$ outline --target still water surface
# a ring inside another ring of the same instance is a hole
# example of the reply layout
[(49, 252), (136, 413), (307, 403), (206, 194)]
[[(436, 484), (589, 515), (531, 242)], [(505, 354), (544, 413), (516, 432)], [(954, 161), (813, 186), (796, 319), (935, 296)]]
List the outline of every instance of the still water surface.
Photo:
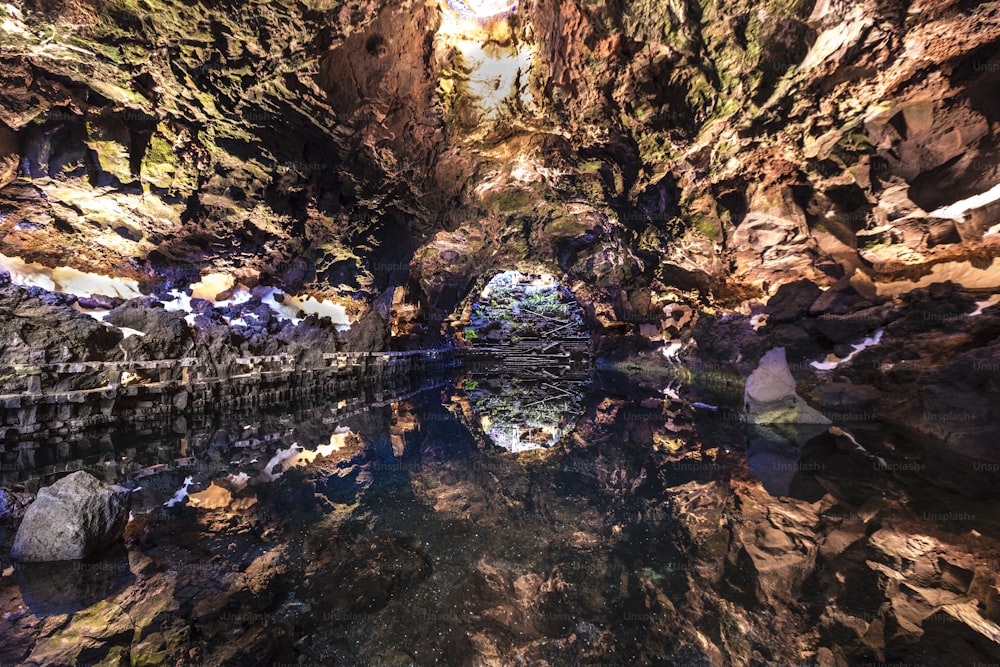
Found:
[[(465, 377), (437, 377), (416, 385), (369, 388), (310, 407), (237, 415), (205, 424), (172, 423), (148, 434), (106, 433), (85, 440), (6, 452), (2, 484), (32, 490), (78, 468), (136, 490), (123, 548), (91, 564), (5, 565), (0, 584), (0, 664), (613, 665), (789, 664), (833, 657), (850, 665), (951, 653), (970, 660), (1000, 655), (1000, 646), (989, 638), (1000, 606), (985, 588), (996, 571), (998, 503), (993, 472), (967, 461), (924, 453), (902, 457), (878, 424), (851, 426), (856, 444), (827, 432), (747, 429), (735, 417), (739, 406), (691, 407), (608, 372), (574, 380), (512, 383)], [(4, 553), (9, 553), (12, 527), (3, 526)]]

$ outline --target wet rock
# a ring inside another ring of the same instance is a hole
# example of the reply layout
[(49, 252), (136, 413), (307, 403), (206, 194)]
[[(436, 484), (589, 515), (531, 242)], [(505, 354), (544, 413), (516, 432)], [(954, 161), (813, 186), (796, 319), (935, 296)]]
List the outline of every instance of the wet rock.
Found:
[(383, 317), (374, 309), (370, 309), (357, 321), (353, 323), (344, 350), (349, 351), (375, 351), (387, 349), (390, 334), (388, 318)]
[(801, 364), (825, 355), (826, 351), (814, 335), (811, 335), (803, 328), (804, 324), (789, 324), (782, 324), (767, 331), (767, 339), (775, 345), (785, 348), (787, 358), (791, 364)]
[(819, 392), (820, 403), (823, 407), (831, 410), (850, 411), (861, 411), (867, 409), (879, 400), (883, 394), (874, 387), (863, 385), (856, 385), (849, 382), (832, 382), (821, 386)]
[(6, 342), (0, 349), (0, 360), (9, 365), (25, 363), (30, 359), (35, 360), (34, 351), (45, 350), (42, 361), (79, 361), (97, 358), (114, 358), (121, 354), (116, 345), (122, 340), (121, 333), (98, 322), (92, 318), (70, 310), (65, 303), (47, 303), (43, 296), (47, 293), (42, 290), (30, 290), (10, 285), (0, 288), (0, 338)]
[(0, 522), (17, 522), (24, 516), (24, 512), (33, 500), (28, 494), (18, 493), (5, 489), (0, 489)]
[(874, 294), (861, 292), (866, 289), (857, 281), (853, 281), (849, 278), (843, 278), (829, 289), (821, 294), (810, 307), (809, 311), (811, 315), (816, 316), (827, 314), (844, 314), (856, 309), (867, 303)]
[(192, 339), (189, 328), (181, 314), (165, 310), (161, 305), (150, 298), (132, 300), (112, 310), (104, 321), (115, 326), (133, 329), (147, 334), (132, 343), (134, 337), (129, 338), (130, 344), (139, 347), (149, 359), (176, 358), (185, 356), (192, 343)]
[(125, 488), (106, 485), (87, 472), (79, 471), (61, 479), (52, 485), (39, 490), (35, 501), (28, 509), (16, 535), (11, 554), (14, 559), (22, 561), (52, 561), (82, 559), (106, 550), (120, 539), (128, 515), (130, 495)]
[(123, 303), (124, 299), (102, 295), (90, 295), (92, 296), (80, 297), (77, 298), (77, 304), (81, 307), (87, 309), (104, 309), (109, 310), (115, 308)]
[(693, 328), (693, 337), (697, 343), (697, 354), (704, 363), (719, 363), (740, 364), (746, 367), (742, 374), (748, 374), (753, 368), (747, 362), (766, 353), (769, 346), (768, 341), (753, 331), (747, 318), (740, 315), (732, 316), (701, 316)]
[(823, 314), (815, 322), (815, 328), (826, 338), (834, 343), (844, 343), (855, 342), (868, 333), (883, 325), (888, 319), (891, 307), (875, 307), (841, 315), (835, 314)]
[(769, 321), (773, 321), (778, 323), (795, 321), (808, 315), (810, 307), (823, 292), (816, 284), (809, 280), (804, 279), (786, 283), (780, 286), (775, 294), (769, 299), (764, 312), (769, 315)]

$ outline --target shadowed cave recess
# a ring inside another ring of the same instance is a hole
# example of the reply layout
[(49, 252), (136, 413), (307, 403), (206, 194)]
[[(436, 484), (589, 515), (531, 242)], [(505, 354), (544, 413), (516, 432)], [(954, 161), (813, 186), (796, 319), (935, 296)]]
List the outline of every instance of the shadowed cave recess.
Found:
[(1000, 3), (947, 0), (472, 1), (0, 0), (0, 665), (98, 665), (851, 666), (1000, 665)]

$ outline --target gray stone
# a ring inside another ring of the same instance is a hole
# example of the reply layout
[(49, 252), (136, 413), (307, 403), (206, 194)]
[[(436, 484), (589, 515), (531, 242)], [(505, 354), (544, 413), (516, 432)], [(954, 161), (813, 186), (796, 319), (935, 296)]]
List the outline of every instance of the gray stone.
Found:
[(770, 403), (794, 397), (796, 393), (796, 384), (787, 364), (784, 348), (778, 347), (773, 349), (766, 353), (759, 363), (758, 367), (747, 380), (745, 392), (747, 399), (753, 401), (761, 403)]
[(128, 516), (130, 501), (130, 491), (121, 487), (107, 485), (85, 471), (78, 471), (39, 491), (35, 501), (28, 509), (16, 535), (11, 555), (17, 561), (49, 561), (82, 559), (104, 551), (120, 538)]

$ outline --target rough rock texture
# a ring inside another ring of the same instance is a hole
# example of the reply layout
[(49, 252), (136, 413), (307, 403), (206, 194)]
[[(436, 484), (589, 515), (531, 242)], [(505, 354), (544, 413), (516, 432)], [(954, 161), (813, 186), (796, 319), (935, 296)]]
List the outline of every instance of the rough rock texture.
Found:
[(116, 345), (123, 339), (121, 333), (69, 308), (75, 298), (48, 293), (38, 288), (23, 289), (7, 284), (7, 274), (0, 273), (0, 327), (2, 327), (4, 344), (0, 352), (5, 368), (17, 363), (29, 363), (33, 356), (33, 350), (44, 351), (49, 361), (79, 361), (91, 358), (114, 358)]
[[(997, 493), (1000, 307), (981, 304), (1000, 283), (998, 203), (974, 199), (1000, 182), (1000, 7), (995, 3), (795, 0), (607, 3), (541, 0), (487, 26), (458, 25), (442, 5), (318, 0), (237, 5), (215, 0), (9, 1), (0, 17), (0, 253), (134, 279), (148, 292), (185, 287), (207, 273), (229, 273), (257, 299), (238, 311), (195, 302), (194, 329), (146, 301), (113, 304), (112, 328), (71, 312), (72, 299), (12, 288), (0, 293), (5, 369), (30, 358), (36, 345), (50, 361), (250, 353), (420, 345), (463, 319), (460, 307), (499, 270), (553, 274), (576, 298), (600, 346), (647, 354), (632, 366), (657, 393), (641, 407), (615, 397), (591, 403), (579, 428), (536, 469), (487, 457), (438, 411), (412, 434), (362, 427), (368, 452), (351, 447), (302, 476), (290, 475), (243, 512), (246, 490), (178, 528), (175, 514), (136, 522), (130, 541), (143, 582), (60, 622), (40, 623), (28, 613), (0, 626), (4, 661), (39, 665), (87, 662), (389, 664), (586, 664), (609, 660), (654, 664), (988, 664), (998, 662)], [(806, 430), (779, 423), (742, 430), (744, 380), (775, 347), (784, 347), (791, 389), (835, 423)], [(346, 342), (318, 322), (283, 323), (261, 302), (265, 286), (337, 298), (350, 306), (356, 333)], [(26, 573), (22, 586), (41, 613), (89, 602), (89, 585), (41, 586)], [(0, 577), (6, 607), (22, 604), (11, 577)], [(326, 442), (330, 428), (320, 422), (301, 442)], [(881, 330), (878, 346), (855, 347)], [(285, 524), (292, 507), (306, 518)]]
[[(214, 2), (76, 3), (17, 0), (4, 6), (6, 39), (0, 49), (0, 251), (40, 261), (182, 287), (207, 271), (240, 272), (248, 288), (259, 282), (348, 300), (360, 318), (388, 288), (399, 288), (408, 307), (392, 315), (402, 338), (438, 335), (440, 325), (478, 280), (506, 268), (545, 269), (573, 288), (595, 330), (620, 334), (656, 315), (628, 295), (674, 287), (732, 299), (744, 288), (767, 291), (803, 276), (825, 286), (856, 272), (906, 288), (937, 270), (936, 281), (980, 271), (997, 252), (996, 204), (949, 205), (987, 191), (1000, 180), (996, 149), (1000, 108), (989, 92), (1000, 79), (1000, 18), (993, 2), (970, 7), (944, 0), (905, 5), (872, 0), (856, 5), (778, 1), (670, 5), (539, 2), (485, 27), (461, 23), (444, 7), (313, 2), (234, 7)], [(996, 273), (980, 280), (1000, 285)]]
[(16, 178), (18, 171), (20, 160), (18, 150), (19, 150), (17, 136), (12, 130), (5, 125), (0, 124), (0, 188), (6, 185)]
[(124, 488), (106, 485), (89, 473), (80, 471), (66, 476), (50, 486), (40, 489), (35, 500), (29, 507), (18, 529), (11, 552), (12, 558), (22, 561), (55, 561), (83, 559), (108, 549), (120, 538), (128, 517), (130, 493)]
[[(310, 316), (296, 322), (280, 318), (256, 296), (237, 306), (214, 307), (210, 302), (195, 300), (193, 322), (187, 321), (183, 312), (168, 311), (153, 298), (97, 300), (50, 293), (38, 288), (24, 288), (6, 283), (7, 274), (0, 272), (0, 389), (0, 393), (16, 393), (24, 390), (24, 377), (18, 374), (17, 367), (86, 361), (136, 361), (196, 357), (221, 367), (237, 358), (256, 355), (290, 354), (305, 364), (318, 363), (316, 355), (335, 351), (384, 349), (388, 323), (375, 311), (370, 311), (346, 333), (338, 331), (329, 320)], [(47, 372), (40, 374), (41, 386), (47, 391), (66, 391), (106, 384), (107, 377), (96, 371), (61, 375)], [(75, 309), (82, 304), (110, 308), (102, 322)]]
[(88, 563), (44, 562), (20, 562), (15, 565), (15, 578), (23, 599), (33, 615), (39, 618), (77, 613), (95, 605), (124, 588), (133, 580), (124, 553), (119, 553), (115, 559), (101, 561), (98, 567)]
[(0, 489), (0, 522), (8, 523), (20, 521), (24, 514), (26, 505), (30, 504), (31, 499), (26, 499), (23, 494), (14, 492), (4, 489)]

